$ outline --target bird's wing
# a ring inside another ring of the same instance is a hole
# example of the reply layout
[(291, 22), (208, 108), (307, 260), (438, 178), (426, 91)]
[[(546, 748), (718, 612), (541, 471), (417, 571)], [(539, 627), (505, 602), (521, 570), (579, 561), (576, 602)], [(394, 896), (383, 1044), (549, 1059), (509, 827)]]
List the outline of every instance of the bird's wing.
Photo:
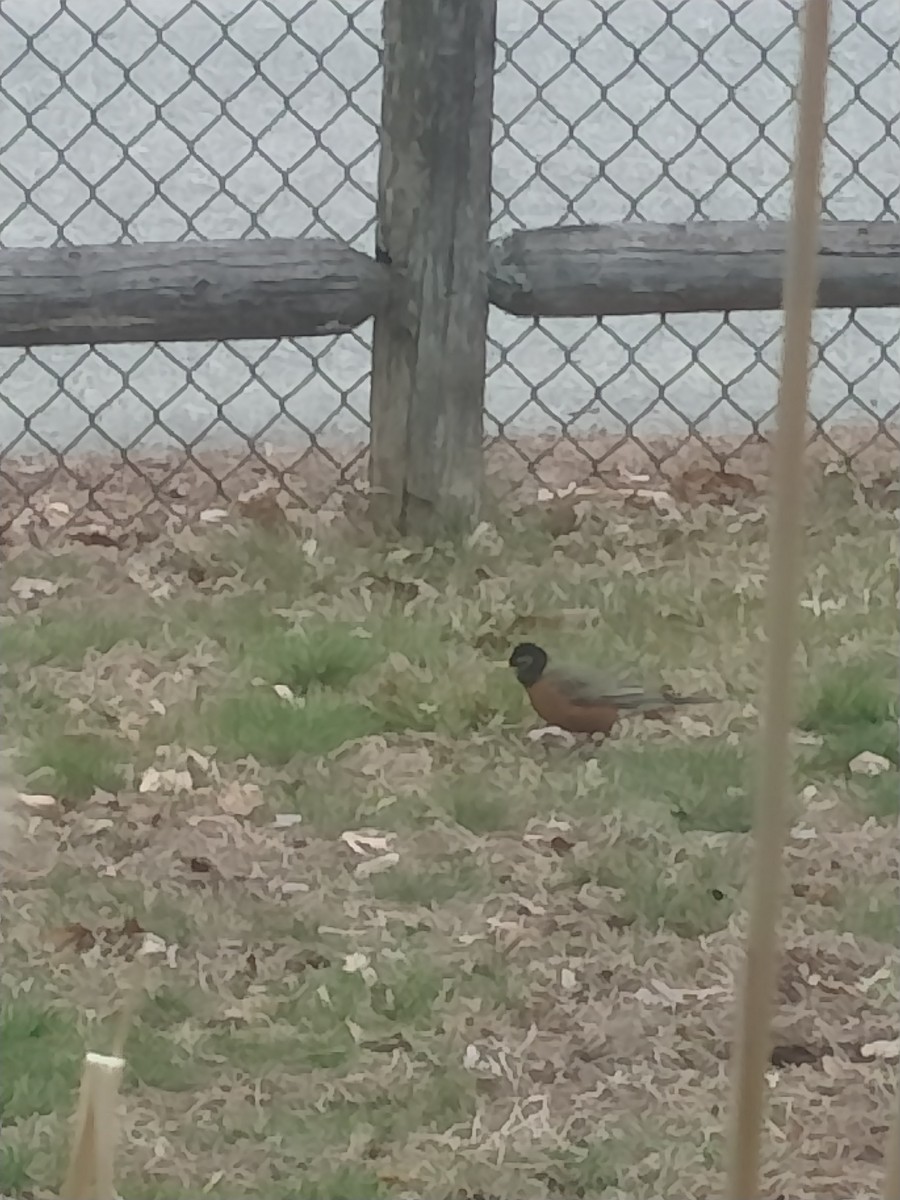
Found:
[[(635, 682), (619, 680), (601, 672), (568, 666), (560, 666), (545, 670), (543, 677), (547, 682), (560, 689), (573, 704), (586, 706), (607, 703), (623, 709), (643, 707), (649, 700), (644, 688)], [(654, 701), (659, 703), (659, 696)]]
[(679, 695), (670, 688), (655, 681), (652, 685), (645, 685), (591, 669), (568, 666), (558, 666), (544, 671), (543, 678), (564, 693), (571, 703), (585, 707), (607, 704), (623, 711), (646, 712), (689, 704), (714, 702), (715, 698), (705, 694)]

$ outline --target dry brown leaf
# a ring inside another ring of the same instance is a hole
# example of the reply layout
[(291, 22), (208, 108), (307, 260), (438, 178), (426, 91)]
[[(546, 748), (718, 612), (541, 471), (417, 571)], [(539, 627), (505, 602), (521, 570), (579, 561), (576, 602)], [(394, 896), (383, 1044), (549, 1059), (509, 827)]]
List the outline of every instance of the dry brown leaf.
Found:
[(167, 944), (162, 938), (155, 934), (150, 932), (145, 932), (143, 936), (142, 943), (138, 953), (143, 956), (164, 956), (171, 962), (174, 953), (175, 947)]
[(876, 776), (892, 769), (892, 763), (885, 757), (869, 750), (864, 750), (849, 761), (849, 769), (851, 773), (869, 776)]
[(577, 528), (579, 521), (579, 515), (574, 497), (558, 499), (549, 504), (546, 510), (543, 523), (548, 532), (554, 537), (561, 537), (573, 532)]
[(669, 519), (682, 519), (683, 515), (671, 493), (658, 488), (634, 488), (621, 490), (618, 495), (630, 508), (646, 509), (655, 508), (660, 515)]
[(531, 729), (525, 734), (529, 741), (540, 742), (547, 740), (557, 741), (568, 747), (574, 746), (577, 740), (574, 735), (558, 726), (547, 726)]
[(867, 1059), (874, 1058), (888, 1060), (894, 1060), (900, 1058), (900, 1038), (894, 1039), (881, 1039), (860, 1045), (860, 1053)]
[(180, 792), (189, 792), (193, 790), (193, 781), (189, 771), (170, 768), (160, 770), (154, 767), (149, 767), (143, 773), (139, 786), (139, 793), (155, 793), (176, 794)]
[(550, 841), (550, 846), (554, 853), (560, 856), (568, 854), (574, 847), (575, 843), (559, 835), (554, 835)]
[(48, 597), (57, 593), (59, 586), (57, 582), (44, 579), (25, 576), (20, 576), (14, 580), (10, 586), (10, 591), (20, 599), (27, 600), (42, 596)]
[(286, 523), (286, 515), (279, 500), (281, 495), (279, 489), (267, 482), (263, 482), (256, 488), (243, 492), (238, 498), (238, 509), (242, 516), (267, 528), (271, 528)]
[(371, 876), (382, 873), (396, 866), (400, 860), (399, 853), (391, 851), (379, 857), (360, 862), (354, 869), (354, 875), (360, 879), (365, 879)]
[(350, 830), (342, 833), (339, 838), (355, 853), (361, 855), (369, 853), (379, 853), (388, 851), (395, 835), (389, 834), (387, 835), (365, 830), (355, 831)]
[(309, 893), (310, 887), (307, 883), (296, 881), (282, 881), (279, 886), (279, 889), (283, 894), (288, 895), (303, 893)]
[(892, 981), (894, 977), (894, 973), (890, 968), (885, 966), (880, 968), (868, 976), (864, 977), (859, 980), (859, 989), (864, 992), (868, 991), (877, 983), (885, 981)]
[(269, 1024), (271, 1020), (268, 1015), (269, 1001), (266, 995), (252, 992), (246, 996), (235, 1000), (225, 1008), (222, 1014), (222, 1020), (244, 1023), (249, 1023), (261, 1020)]
[(120, 549), (125, 545), (126, 539), (125, 533), (112, 533), (108, 527), (97, 524), (92, 524), (69, 529), (69, 536), (72, 540), (88, 546), (97, 546)]
[(93, 834), (114, 828), (114, 821), (109, 818), (82, 818), (80, 825), (82, 831), (89, 834)]
[(746, 476), (718, 469), (699, 466), (688, 469), (671, 480), (670, 484), (673, 494), (680, 500), (694, 503), (702, 499), (725, 505), (733, 506), (739, 500), (753, 497), (759, 494), (759, 490), (752, 480)]
[(790, 829), (790, 835), (791, 839), (801, 841), (810, 841), (815, 839), (818, 835), (817, 830), (811, 827), (797, 825)]
[(42, 514), (47, 522), (51, 527), (59, 529), (67, 525), (71, 517), (71, 510), (68, 504), (62, 501), (48, 501), (41, 506)]
[(265, 799), (261, 790), (256, 784), (232, 781), (217, 795), (217, 802), (222, 811), (229, 814), (239, 816), (247, 816), (262, 804)]
[(683, 713), (679, 713), (676, 717), (676, 723), (681, 732), (690, 738), (698, 738), (711, 736), (713, 732), (711, 725), (704, 721), (695, 718)]
[(55, 807), (58, 803), (57, 799), (51, 795), (43, 794), (36, 794), (18, 793), (18, 800), (28, 808), (44, 810)]
[(810, 611), (817, 617), (829, 612), (839, 611), (845, 608), (847, 603), (847, 598), (843, 596), (837, 597), (823, 597), (821, 592), (815, 591), (809, 596), (802, 597), (799, 601), (800, 606)]
[(385, 738), (376, 735), (361, 739), (348, 749), (346, 760), (353, 768), (369, 778), (377, 779), (385, 789), (396, 795), (415, 794), (421, 791), (433, 769), (433, 755), (426, 746), (404, 747), (389, 745)]
[(377, 974), (371, 965), (369, 956), (361, 952), (353, 952), (345, 957), (342, 967), (343, 971), (350, 974), (359, 974), (367, 984), (371, 985), (377, 982)]
[(77, 952), (82, 953), (92, 948), (95, 944), (96, 939), (92, 930), (77, 921), (48, 930), (48, 939), (53, 947), (59, 951), (71, 948)]
[(730, 990), (724, 986), (716, 985), (705, 988), (674, 988), (659, 979), (651, 979), (649, 988), (641, 987), (634, 994), (636, 999), (649, 1006), (667, 1005), (674, 1008), (685, 1003), (717, 996), (731, 996)]

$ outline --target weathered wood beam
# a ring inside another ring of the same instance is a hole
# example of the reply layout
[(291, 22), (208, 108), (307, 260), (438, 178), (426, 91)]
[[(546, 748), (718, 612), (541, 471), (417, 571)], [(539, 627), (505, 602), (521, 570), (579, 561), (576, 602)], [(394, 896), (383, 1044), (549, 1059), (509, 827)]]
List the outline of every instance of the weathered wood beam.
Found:
[[(517, 231), (491, 244), (490, 302), (513, 315), (558, 317), (780, 309), (788, 224), (781, 222), (697, 222), (682, 224), (623, 223), (598, 226), (576, 226)], [(900, 307), (900, 221), (867, 222), (823, 222), (821, 229), (819, 307)]]
[[(461, 304), (460, 264), (464, 258), (474, 272), (479, 237), (461, 215), (453, 253), (427, 269), (401, 253), (393, 269), (333, 239), (265, 239), (0, 250), (0, 347), (117, 342), (194, 341), (324, 335), (346, 332), (385, 309), (392, 288), (398, 305), (411, 287), (422, 293), (415, 303), (441, 312), (452, 307), (464, 325), (445, 334), (467, 347), (466, 321), (478, 327), (478, 312)], [(714, 222), (667, 225), (632, 222), (607, 226), (563, 227), (515, 232), (490, 244), (488, 280), (490, 301), (503, 310), (521, 316), (592, 316), (780, 308), (786, 226), (782, 223)], [(819, 307), (900, 307), (900, 222), (824, 222), (821, 234)], [(463, 363), (439, 356), (410, 358), (415, 380), (425, 379), (425, 362), (455, 377)], [(434, 201), (436, 210), (450, 205), (447, 188)], [(463, 403), (462, 410), (470, 424), (475, 416)], [(394, 376), (402, 367), (392, 359), (390, 371)], [(441, 293), (439, 279), (455, 289)], [(473, 358), (481, 354), (476, 331)]]
[(165, 341), (205, 341), (321, 335), (347, 332), (380, 310), (389, 283), (386, 269), (364, 254), (334, 239), (276, 238), (220, 241), (0, 250), (0, 346), (18, 346)]
[(496, 0), (384, 0), (384, 65), (378, 210), (378, 255), (392, 266), (391, 298), (374, 323), (371, 411), (372, 431), (370, 455), (371, 511), (376, 523), (431, 538), (466, 525), (476, 517), (483, 487), (482, 433), (488, 303), (487, 280)]

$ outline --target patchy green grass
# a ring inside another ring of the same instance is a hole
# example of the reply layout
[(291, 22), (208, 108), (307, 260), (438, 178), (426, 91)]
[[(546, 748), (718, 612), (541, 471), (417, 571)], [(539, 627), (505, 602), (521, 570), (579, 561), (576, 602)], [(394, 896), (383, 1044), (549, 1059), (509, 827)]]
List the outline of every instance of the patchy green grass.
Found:
[(855, 656), (846, 661), (829, 664), (816, 679), (809, 692), (806, 706), (800, 721), (800, 728), (820, 734), (823, 743), (817, 760), (832, 768), (846, 768), (859, 753), (870, 751), (888, 759), (896, 765), (898, 761), (898, 682), (895, 655), (883, 655), (876, 658)]
[[(147, 930), (165, 943), (129, 1046), (119, 1191), (138, 1200), (184, 1195), (341, 1198), (519, 1196), (646, 1197), (721, 1190), (725, 1076), (733, 1019), (732, 973), (746, 912), (767, 546), (758, 510), (686, 508), (677, 522), (604, 496), (559, 538), (532, 516), (504, 517), (456, 546), (389, 545), (322, 521), (272, 532), (244, 523), (161, 539), (126, 554), (22, 550), (2, 567), (7, 588), (22, 576), (49, 582), (30, 597), (11, 587), (0, 688), (6, 732), (31, 792), (56, 796), (57, 809), (33, 808), (30, 831), (7, 870), (0, 914), (4, 933), (1, 1193), (15, 1197), (53, 1194), (83, 1050), (104, 1047), (129, 960)], [(837, 483), (822, 485), (809, 538), (798, 679), (797, 793), (786, 860), (785, 981), (779, 1016), (793, 1045), (817, 1047), (823, 1028), (851, 1028), (862, 1042), (896, 1035), (896, 997), (879, 972), (896, 956), (896, 574), (892, 517), (850, 501)], [(512, 645), (527, 638), (546, 646), (553, 657), (631, 671), (720, 698), (664, 724), (628, 722), (602, 746), (528, 734), (541, 726), (505, 663)], [(807, 1200), (816, 1192), (816, 1146), (833, 1131), (854, 1139), (854, 1116), (890, 1090), (890, 1061), (842, 1075), (779, 1073), (770, 1103), (817, 1130), (815, 1145), (770, 1146), (768, 1187)], [(861, 1195), (879, 1188), (866, 1139), (848, 1159), (848, 1186)], [(850, 773), (850, 760), (867, 748), (895, 765), (873, 777)]]
[(47, 1115), (68, 1107), (71, 1102), (73, 1088), (77, 1086), (83, 1053), (82, 1034), (77, 1025), (77, 1012), (54, 1009), (45, 1002), (22, 995), (5, 999), (0, 1006), (0, 1039), (4, 1054), (4, 1070), (0, 1079), (0, 1117), (4, 1125), (35, 1114)]
[(874, 885), (866, 886), (858, 884), (853, 885), (843, 894), (839, 905), (837, 927), (855, 936), (866, 938), (883, 944), (894, 945), (897, 940), (898, 889), (895, 882), (878, 880)]
[(97, 790), (116, 793), (124, 784), (123, 762), (127, 757), (127, 749), (119, 740), (94, 734), (69, 732), (58, 727), (53, 733), (48, 725), (40, 735), (31, 741), (29, 748), (20, 765), (23, 772), (34, 790), (44, 790), (65, 803), (75, 802), (87, 799)]
[(853, 809), (864, 817), (870, 816), (887, 823), (898, 816), (898, 780), (896, 772), (888, 771), (875, 777), (857, 776), (847, 786), (847, 802)]
[(115, 647), (132, 642), (138, 645), (149, 639), (153, 624), (148, 612), (129, 614), (116, 611), (108, 600), (100, 605), (79, 599), (68, 602), (62, 599), (57, 602), (58, 611), (50, 612), (47, 605), (30, 617), (16, 622), (14, 635), (10, 635), (6, 643), (5, 659), (8, 665), (19, 667), (56, 666), (66, 670), (80, 667), (86, 657), (106, 654)]
[(738, 902), (745, 872), (739, 847), (697, 837), (681, 838), (665, 828), (647, 827), (622, 831), (612, 826), (609, 835), (580, 856), (573, 865), (572, 882), (580, 888), (589, 883), (605, 897), (609, 909), (604, 918), (615, 926), (641, 924), (654, 931), (666, 928), (684, 938), (696, 938), (725, 927)]
[(681, 829), (720, 832), (746, 832), (752, 827), (752, 762), (741, 747), (728, 744), (724, 739), (711, 739), (703, 749), (692, 743), (661, 743), (650, 750), (644, 745), (625, 748), (610, 755), (609, 782), (611, 794), (616, 797), (634, 797), (635, 803), (648, 796), (667, 807)]
[(20, 1195), (29, 1185), (32, 1177), (34, 1156), (23, 1146), (5, 1146), (0, 1149), (0, 1187), (6, 1195)]
[(243, 695), (223, 698), (204, 712), (202, 725), (207, 743), (214, 744), (224, 757), (239, 758), (250, 756), (267, 765), (283, 766), (299, 755), (328, 753), (348, 741), (381, 731), (381, 723), (370, 709), (360, 703), (344, 701), (339, 694), (324, 690), (305, 697), (283, 698), (271, 690), (256, 689), (251, 685)]

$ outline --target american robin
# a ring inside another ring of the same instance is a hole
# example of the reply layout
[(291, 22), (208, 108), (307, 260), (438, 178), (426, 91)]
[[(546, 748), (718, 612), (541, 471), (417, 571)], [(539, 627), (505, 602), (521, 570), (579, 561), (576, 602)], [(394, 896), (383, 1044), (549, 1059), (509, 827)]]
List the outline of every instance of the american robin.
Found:
[(703, 695), (680, 696), (664, 686), (657, 690), (646, 690), (640, 685), (613, 681), (596, 672), (568, 666), (548, 667), (548, 655), (543, 649), (531, 643), (521, 643), (515, 647), (509, 659), (519, 681), (525, 688), (534, 711), (547, 722), (573, 733), (594, 733), (609, 734), (621, 715), (640, 714), (646, 717), (658, 719), (668, 710), (682, 705), (714, 702), (714, 697)]

